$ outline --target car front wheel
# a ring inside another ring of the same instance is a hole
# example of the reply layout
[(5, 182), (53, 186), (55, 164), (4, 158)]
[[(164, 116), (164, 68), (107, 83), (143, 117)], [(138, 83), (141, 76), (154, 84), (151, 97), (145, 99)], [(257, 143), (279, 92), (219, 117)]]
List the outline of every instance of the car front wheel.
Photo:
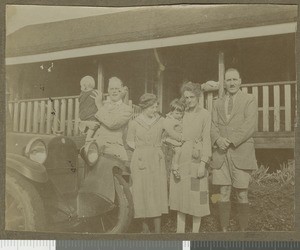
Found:
[(115, 197), (114, 208), (110, 211), (99, 216), (91, 217), (93, 218), (88, 218), (83, 228), (80, 230), (91, 233), (110, 233), (110, 234), (126, 232), (130, 224), (133, 217), (133, 202), (131, 193), (128, 185), (121, 175), (117, 174), (114, 174), (115, 191), (116, 193)]
[(16, 173), (7, 172), (6, 177), (5, 207), (5, 229), (15, 231), (39, 231), (45, 229), (45, 223), (44, 206), (39, 194), (33, 184), (24, 177)]

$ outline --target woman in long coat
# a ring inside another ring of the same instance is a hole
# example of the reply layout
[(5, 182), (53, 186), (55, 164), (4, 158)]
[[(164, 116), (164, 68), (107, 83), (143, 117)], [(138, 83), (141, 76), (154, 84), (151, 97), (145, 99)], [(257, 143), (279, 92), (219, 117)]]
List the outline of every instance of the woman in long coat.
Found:
[(152, 94), (145, 94), (140, 97), (140, 106), (142, 109), (142, 113), (132, 121), (129, 125), (127, 136), (127, 142), (130, 147), (135, 149), (131, 161), (130, 170), (131, 168), (132, 188), (132, 192), (134, 207), (134, 217), (143, 219), (143, 232), (150, 232), (147, 221), (152, 218), (154, 222), (155, 233), (160, 233), (161, 223), (161, 215), (168, 212), (167, 178), (164, 156), (161, 147), (161, 139), (163, 131), (163, 118), (159, 116), (157, 112), (158, 104), (156, 96)]
[(189, 82), (184, 84), (181, 90), (183, 98), (186, 104), (186, 110), (183, 119), (182, 141), (183, 143), (181, 153), (179, 160), (179, 166), (180, 180), (171, 175), (170, 182), (170, 194), (169, 199), (170, 209), (178, 211), (177, 214), (177, 232), (181, 233), (185, 231), (185, 216), (188, 214), (193, 216), (193, 232), (199, 232), (202, 217), (210, 214), (209, 205), (208, 182), (207, 164), (211, 156), (211, 141), (210, 137), (211, 117), (209, 112), (205, 109), (199, 106), (199, 97), (201, 92), (199, 84)]

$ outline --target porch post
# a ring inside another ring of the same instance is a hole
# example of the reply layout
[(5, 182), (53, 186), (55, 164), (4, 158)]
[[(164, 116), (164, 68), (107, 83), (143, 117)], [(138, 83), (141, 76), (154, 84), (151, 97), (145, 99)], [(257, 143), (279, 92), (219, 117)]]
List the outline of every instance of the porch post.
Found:
[(222, 97), (224, 93), (224, 79), (225, 67), (224, 56), (224, 52), (220, 51), (219, 52), (218, 59), (219, 73), (219, 77), (218, 75), (219, 81), (219, 91), (218, 93), (219, 97)]
[(162, 71), (158, 71), (158, 79), (157, 92), (157, 96), (159, 104), (159, 108), (160, 112), (162, 112), (163, 102), (162, 104), (163, 100), (163, 73)]
[(101, 62), (99, 60), (98, 64), (97, 73), (97, 87), (98, 91), (102, 91), (100, 92), (104, 93), (104, 75), (103, 66)]
[(160, 58), (159, 54), (156, 48), (154, 50), (154, 55), (158, 66), (157, 77), (158, 78), (157, 85), (157, 96), (159, 104), (159, 109), (161, 113), (162, 111), (163, 103), (163, 79), (165, 67), (161, 61)]
[(148, 71), (147, 67), (144, 68), (145, 72), (145, 77), (144, 81), (145, 79), (144, 86), (144, 93), (147, 93), (148, 91), (148, 74), (147, 69)]

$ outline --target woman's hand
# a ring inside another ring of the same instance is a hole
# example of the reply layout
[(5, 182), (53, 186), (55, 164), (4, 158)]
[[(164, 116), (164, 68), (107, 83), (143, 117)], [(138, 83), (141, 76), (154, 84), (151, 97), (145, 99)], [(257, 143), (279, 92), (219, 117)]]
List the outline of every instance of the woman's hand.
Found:
[(177, 164), (172, 164), (172, 168), (170, 169), (174, 170), (178, 170), (179, 169), (179, 165)]
[(206, 172), (206, 163), (204, 162), (202, 160), (198, 166), (197, 173), (197, 177), (200, 178), (204, 177)]
[(194, 159), (198, 159), (200, 156), (200, 151), (196, 148), (194, 147), (192, 151), (192, 156)]
[(134, 151), (135, 147), (135, 142), (131, 141), (126, 141), (127, 144), (132, 151)]

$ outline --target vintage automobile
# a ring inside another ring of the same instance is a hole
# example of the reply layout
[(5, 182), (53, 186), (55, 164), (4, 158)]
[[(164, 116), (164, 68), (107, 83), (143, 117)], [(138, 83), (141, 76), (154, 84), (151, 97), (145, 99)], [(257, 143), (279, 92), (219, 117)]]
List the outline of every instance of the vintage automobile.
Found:
[[(133, 203), (128, 183), (125, 179), (127, 174), (124, 163), (113, 157), (101, 154), (95, 141), (88, 143), (80, 151), (77, 144), (70, 138), (60, 135), (42, 135), (10, 132), (8, 127), (6, 135), (6, 169), (5, 230), (72, 232), (120, 233), (126, 231), (133, 216)], [(98, 169), (105, 169), (105, 175), (99, 184), (90, 186), (85, 185), (85, 193), (90, 193), (87, 199), (82, 199), (81, 204), (78, 200), (82, 185), (88, 173)], [(85, 216), (85, 210), (79, 211), (82, 206), (89, 209), (94, 207), (95, 199), (100, 205), (103, 200), (103, 206), (98, 207), (96, 213), (91, 216)], [(109, 202), (100, 194), (103, 188), (113, 194), (114, 200)]]

